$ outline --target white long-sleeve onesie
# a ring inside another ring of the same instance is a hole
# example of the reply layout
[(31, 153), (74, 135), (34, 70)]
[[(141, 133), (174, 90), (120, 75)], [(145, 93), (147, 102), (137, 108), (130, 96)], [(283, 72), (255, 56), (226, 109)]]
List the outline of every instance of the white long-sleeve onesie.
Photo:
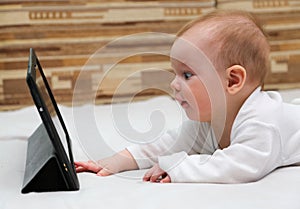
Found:
[(218, 149), (218, 143), (209, 124), (192, 121), (186, 121), (179, 129), (167, 132), (165, 135), (155, 142), (147, 145), (134, 145), (127, 148), (136, 161), (140, 169), (149, 168), (157, 162), (162, 169), (166, 171), (171, 178), (171, 182), (195, 182), (218, 183), (238, 183), (255, 181), (265, 176), (277, 167), (300, 163), (300, 106), (283, 103), (280, 95), (275, 92), (262, 92), (259, 87), (250, 95), (241, 108), (233, 124), (230, 141), (230, 145), (224, 149)]

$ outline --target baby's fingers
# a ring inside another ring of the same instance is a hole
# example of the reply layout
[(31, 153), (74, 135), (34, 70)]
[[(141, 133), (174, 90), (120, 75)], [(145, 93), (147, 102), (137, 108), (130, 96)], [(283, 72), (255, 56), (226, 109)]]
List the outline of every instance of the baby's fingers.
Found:
[(152, 168), (147, 171), (143, 178), (143, 181), (157, 182), (161, 180), (163, 176), (165, 176), (166, 173), (161, 169), (160, 169), (158, 165), (154, 165)]
[(171, 183), (171, 179), (169, 175), (167, 175), (167, 176), (161, 179), (160, 183)]
[(156, 173), (152, 174), (152, 175), (150, 179), (150, 182), (160, 182), (160, 181), (162, 178), (163, 173)]
[(150, 181), (150, 179), (153, 173), (152, 169), (151, 169), (149, 170), (145, 173), (145, 174), (143, 178), (143, 181)]
[(92, 161), (87, 161), (89, 162), (74, 162), (76, 169), (76, 171), (81, 172), (88, 171), (95, 172), (95, 173), (99, 172), (100, 169), (101, 171), (101, 167), (99, 165)]
[(88, 170), (86, 168), (79, 166), (75, 166), (76, 172), (78, 173), (82, 172), (86, 172)]

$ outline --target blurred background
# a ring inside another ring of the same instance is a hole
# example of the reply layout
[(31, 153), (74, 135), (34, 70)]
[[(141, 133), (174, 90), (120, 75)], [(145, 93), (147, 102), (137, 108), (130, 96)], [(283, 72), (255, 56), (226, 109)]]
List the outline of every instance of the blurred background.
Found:
[[(116, 103), (134, 99), (141, 100), (157, 95), (170, 94), (169, 83), (172, 78), (163, 71), (171, 72), (169, 57), (163, 54), (168, 52), (174, 39), (163, 36), (159, 39), (156, 33), (147, 33), (142, 36), (134, 36), (126, 41), (111, 45), (110, 43), (122, 37), (139, 33), (152, 32), (174, 34), (188, 21), (218, 8), (227, 9), (240, 9), (250, 11), (257, 15), (261, 19), (268, 34), (271, 47), (271, 69), (266, 80), (265, 89), (271, 90), (294, 89), (300, 88), (300, 0), (196, 0), (192, 1), (184, 0), (88, 0), (0, 0), (0, 110), (10, 110), (28, 106), (33, 104), (25, 80), (28, 62), (29, 48), (34, 48), (46, 74), (58, 103), (68, 105), (72, 103), (73, 92), (79, 73), (83, 68), (89, 71), (84, 77), (88, 84), (85, 88), (96, 91), (95, 104), (111, 103), (112, 94)], [(116, 94), (116, 90), (126, 79), (126, 84)], [(99, 85), (99, 76), (106, 73), (105, 77)], [(162, 54), (139, 52), (158, 51)], [(95, 53), (100, 49), (101, 53)], [(128, 56), (128, 52), (132, 52), (130, 56)]]

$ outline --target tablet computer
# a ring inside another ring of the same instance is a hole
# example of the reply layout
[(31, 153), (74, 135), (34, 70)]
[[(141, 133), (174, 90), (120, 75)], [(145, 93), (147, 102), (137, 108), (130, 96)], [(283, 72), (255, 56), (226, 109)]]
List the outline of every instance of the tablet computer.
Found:
[(63, 119), (49, 85), (38, 58), (35, 53), (34, 49), (31, 48), (29, 58), (27, 74), (26, 80), (33, 100), (40, 116), (42, 123), (28, 140), (27, 158), (22, 192), (24, 193), (32, 191), (44, 191), (79, 190), (79, 184), (74, 165), (71, 143), (70, 137)]

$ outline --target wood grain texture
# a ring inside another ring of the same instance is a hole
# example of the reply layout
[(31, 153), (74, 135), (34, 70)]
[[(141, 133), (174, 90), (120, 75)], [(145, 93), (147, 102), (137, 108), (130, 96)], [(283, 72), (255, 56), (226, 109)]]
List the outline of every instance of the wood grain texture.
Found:
[(216, 7), (222, 9), (240, 9), (249, 11), (256, 15), (261, 20), (268, 35), (268, 39), (271, 47), (271, 53), (270, 57), (271, 65), (271, 71), (269, 72), (265, 82), (265, 89), (274, 89), (274, 90), (290, 88), (300, 88), (300, 1), (296, 0), (222, 0), (218, 0)]
[[(86, 0), (56, 0), (52, 1), (2, 0), (0, 4), (0, 109), (5, 110), (18, 108), (33, 104), (25, 83), (29, 48), (34, 48), (38, 56), (50, 82), (56, 98), (59, 103), (71, 105), (75, 88), (78, 81), (78, 76), (85, 81), (86, 85), (82, 86), (80, 91), (82, 102), (86, 100), (89, 94), (94, 94), (94, 104), (106, 103), (119, 102), (144, 99), (152, 96), (172, 93), (168, 85), (172, 78), (172, 74), (168, 56), (164, 56), (172, 46), (173, 38), (157, 37), (153, 33), (174, 34), (188, 21), (217, 8), (230, 9), (245, 9), (253, 12), (264, 22), (271, 46), (271, 70), (266, 81), (266, 88), (271, 89), (300, 87), (300, 2), (296, 0), (241, 0), (237, 1), (229, 0), (199, 0), (195, 1), (181, 0), (138, 1), (132, 0)], [(117, 40), (133, 36), (126, 41), (116, 44)], [(145, 36), (135, 36), (144, 32)], [(82, 74), (82, 69), (87, 72)]]

